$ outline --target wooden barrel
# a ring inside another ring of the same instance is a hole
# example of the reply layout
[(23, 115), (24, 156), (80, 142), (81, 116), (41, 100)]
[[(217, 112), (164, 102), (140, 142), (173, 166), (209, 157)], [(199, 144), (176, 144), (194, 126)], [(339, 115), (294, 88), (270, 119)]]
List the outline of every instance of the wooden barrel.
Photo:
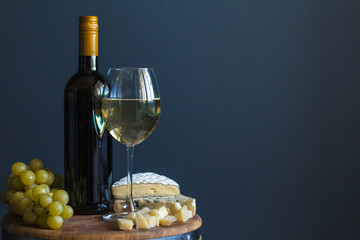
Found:
[(96, 215), (74, 215), (71, 219), (65, 220), (63, 225), (60, 230), (41, 229), (33, 225), (26, 225), (23, 221), (21, 217), (13, 214), (9, 214), (4, 217), (1, 224), (3, 232), (2, 240), (13, 239), (85, 239), (115, 239), (119, 240), (126, 239), (131, 239), (135, 240), (142, 239), (151, 239), (155, 238), (168, 239), (202, 239), (198, 231), (202, 223), (201, 216), (197, 215), (185, 222), (175, 222), (168, 227), (162, 226), (149, 229), (134, 229), (130, 231), (122, 231), (117, 228), (117, 223), (104, 221), (102, 220), (102, 216)]

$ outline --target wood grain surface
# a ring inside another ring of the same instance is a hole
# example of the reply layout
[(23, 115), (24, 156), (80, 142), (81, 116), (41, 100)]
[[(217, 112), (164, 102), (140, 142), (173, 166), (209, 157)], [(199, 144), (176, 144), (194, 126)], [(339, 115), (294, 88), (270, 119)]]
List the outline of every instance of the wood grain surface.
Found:
[(71, 219), (65, 220), (61, 229), (57, 230), (41, 229), (36, 226), (30, 225), (26, 225), (23, 221), (21, 217), (13, 214), (9, 214), (4, 217), (1, 224), (3, 230), (14, 234), (33, 238), (54, 239), (115, 239), (119, 240), (126, 239), (133, 240), (164, 237), (182, 234), (198, 229), (202, 225), (202, 221), (199, 215), (197, 215), (185, 222), (176, 222), (168, 227), (160, 226), (162, 227), (155, 227), (147, 230), (141, 229), (134, 229), (130, 231), (123, 231), (119, 230), (116, 223), (103, 221), (102, 216), (96, 215), (74, 215)]

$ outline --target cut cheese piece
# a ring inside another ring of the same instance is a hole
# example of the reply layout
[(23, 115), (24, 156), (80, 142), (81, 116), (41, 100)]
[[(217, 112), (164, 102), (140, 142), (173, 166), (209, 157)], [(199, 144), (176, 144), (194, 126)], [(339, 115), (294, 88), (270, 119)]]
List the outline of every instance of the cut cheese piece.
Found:
[(133, 226), (134, 225), (132, 220), (128, 219), (118, 219), (118, 226), (120, 230), (132, 230)]
[(155, 209), (150, 210), (148, 213), (150, 216), (154, 216), (155, 218), (155, 226), (159, 226), (159, 210)]
[(124, 218), (131, 220), (132, 220), (134, 225), (136, 224), (136, 212), (131, 212)]
[(148, 223), (149, 227), (150, 228), (155, 227), (157, 223), (156, 224), (157, 220), (156, 222), (156, 216), (152, 216), (148, 214), (147, 214), (143, 217), (145, 217)]
[[(179, 185), (173, 180), (165, 176), (150, 172), (144, 173), (138, 173), (133, 175), (133, 197), (153, 196), (168, 195), (172, 195), (172, 196), (180, 194), (180, 190)], [(120, 180), (116, 182), (112, 185), (112, 192), (115, 199), (122, 199), (126, 197), (126, 192), (127, 178), (125, 177)]]
[(195, 215), (193, 215), (191, 210), (189, 210), (187, 211), (188, 217), (189, 220), (191, 218)]
[[(133, 198), (133, 201), (136, 209), (142, 209), (146, 207), (150, 209), (158, 209), (164, 206), (166, 210), (166, 208), (167, 208), (171, 209), (172, 205), (176, 204), (174, 203), (179, 203), (182, 207), (186, 205), (193, 213), (194, 216), (196, 212), (196, 200), (193, 198), (181, 195), (177, 195), (179, 196), (150, 196), (137, 198)], [(114, 204), (114, 211), (117, 212), (121, 212), (123, 206), (126, 200), (122, 199), (115, 199)]]
[(143, 213), (147, 213), (151, 210), (147, 207), (146, 207), (142, 208), (142, 209), (137, 212), (139, 212), (145, 214)]
[(181, 207), (180, 203), (176, 202), (171, 206), (173, 212), (177, 212), (174, 214), (169, 214), (170, 210), (167, 207), (163, 206), (157, 209), (153, 209), (149, 210), (147, 206), (136, 212), (132, 212), (125, 216), (125, 219), (118, 219), (119, 228), (123, 230), (131, 230), (135, 224), (137, 229), (149, 229), (158, 226), (170, 226), (173, 222), (177, 221), (184, 222), (193, 217), (192, 210), (188, 210), (188, 204)]
[(166, 218), (160, 219), (160, 225), (167, 226), (171, 225), (171, 224), (177, 220), (177, 218), (176, 217), (172, 215), (167, 215), (169, 216), (164, 217)]
[(149, 229), (150, 227), (147, 220), (146, 219), (143, 214), (138, 212), (137, 214), (136, 212), (136, 228), (139, 229)]
[(195, 201), (192, 203), (187, 203), (186, 206), (188, 207), (189, 211), (191, 211), (193, 217), (196, 213), (196, 208)]
[(192, 212), (186, 208), (188, 207), (186, 206), (182, 207), (175, 215), (175, 216), (177, 219), (177, 221), (185, 222), (186, 221), (190, 218), (192, 217)]
[(179, 202), (175, 202), (175, 204), (174, 202), (170, 208), (170, 210), (171, 214), (175, 215), (182, 207), (180, 203)]
[(165, 206), (161, 206), (163, 207), (158, 208), (159, 218), (159, 220), (166, 217), (168, 214), (169, 213), (166, 207)]

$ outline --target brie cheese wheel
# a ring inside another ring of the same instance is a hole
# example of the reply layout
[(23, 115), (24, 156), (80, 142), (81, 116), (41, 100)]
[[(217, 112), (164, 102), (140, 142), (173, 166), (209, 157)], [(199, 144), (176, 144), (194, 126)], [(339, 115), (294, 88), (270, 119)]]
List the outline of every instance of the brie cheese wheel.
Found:
[[(165, 195), (172, 196), (180, 195), (180, 191), (179, 184), (173, 180), (165, 176), (150, 172), (143, 173), (139, 173), (133, 174), (133, 198), (148, 196), (161, 196)], [(112, 192), (115, 199), (122, 199), (126, 198), (126, 194), (127, 176), (112, 184)]]

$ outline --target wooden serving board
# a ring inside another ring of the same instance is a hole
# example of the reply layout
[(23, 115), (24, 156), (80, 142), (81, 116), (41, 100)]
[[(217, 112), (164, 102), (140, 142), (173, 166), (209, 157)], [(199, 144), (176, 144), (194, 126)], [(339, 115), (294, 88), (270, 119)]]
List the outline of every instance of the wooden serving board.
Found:
[(34, 225), (26, 225), (23, 221), (21, 217), (13, 214), (9, 214), (4, 217), (1, 224), (3, 230), (17, 235), (33, 238), (52, 239), (115, 239), (120, 240), (131, 239), (136, 240), (141, 239), (158, 238), (182, 234), (196, 230), (202, 225), (202, 221), (199, 215), (196, 214), (193, 218), (185, 222), (175, 222), (168, 227), (161, 226), (148, 229), (134, 229), (130, 231), (122, 231), (117, 228), (117, 223), (104, 221), (102, 220), (102, 216), (96, 215), (74, 215), (71, 219), (65, 220), (63, 226), (58, 230), (41, 229)]

